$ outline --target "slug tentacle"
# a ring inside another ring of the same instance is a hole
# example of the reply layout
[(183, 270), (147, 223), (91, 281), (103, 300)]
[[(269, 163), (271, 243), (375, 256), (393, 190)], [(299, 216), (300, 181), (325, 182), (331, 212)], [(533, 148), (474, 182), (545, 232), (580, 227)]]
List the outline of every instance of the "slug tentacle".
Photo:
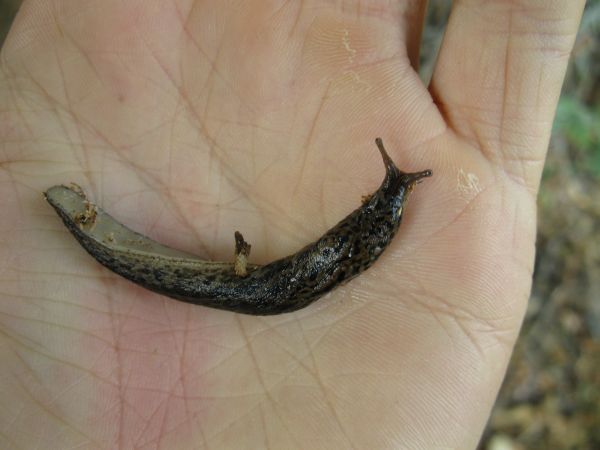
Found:
[(400, 225), (405, 203), (415, 184), (432, 175), (431, 170), (411, 173), (400, 172), (386, 151), (379, 137), (376, 141), (385, 166), (386, 174), (378, 190), (363, 200), (363, 204), (318, 239), (292, 255), (261, 266), (248, 263), (251, 247), (239, 232), (235, 232), (235, 259), (232, 263), (205, 261), (195, 256), (163, 245), (124, 226), (100, 208), (88, 201), (82, 189), (77, 186), (54, 186), (45, 192), (46, 199), (59, 215), (69, 230), (89, 254), (112, 271), (150, 290), (190, 303), (248, 314), (265, 315), (289, 312), (305, 307), (321, 296), (370, 267), (392, 240)]

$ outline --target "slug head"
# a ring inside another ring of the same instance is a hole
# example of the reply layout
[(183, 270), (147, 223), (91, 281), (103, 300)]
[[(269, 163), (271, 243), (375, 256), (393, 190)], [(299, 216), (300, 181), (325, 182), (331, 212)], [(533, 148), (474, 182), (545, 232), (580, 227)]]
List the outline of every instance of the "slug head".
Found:
[(387, 246), (400, 225), (405, 204), (414, 187), (423, 179), (432, 175), (432, 171), (428, 170), (412, 173), (403, 172), (397, 167), (387, 153), (380, 138), (376, 138), (376, 143), (382, 157), (386, 171), (385, 177), (380, 187), (368, 200), (364, 205), (362, 217), (360, 221), (363, 232), (368, 242), (370, 258), (376, 258), (381, 250)]
[(397, 210), (394, 215), (399, 216), (402, 214), (402, 208), (416, 185), (421, 182), (423, 178), (432, 176), (432, 170), (427, 170), (411, 173), (401, 171), (394, 163), (384, 148), (381, 138), (376, 138), (376, 144), (381, 154), (386, 170), (386, 175), (380, 187), (375, 195), (379, 197), (374, 208), (385, 208), (389, 214), (389, 207), (396, 208)]

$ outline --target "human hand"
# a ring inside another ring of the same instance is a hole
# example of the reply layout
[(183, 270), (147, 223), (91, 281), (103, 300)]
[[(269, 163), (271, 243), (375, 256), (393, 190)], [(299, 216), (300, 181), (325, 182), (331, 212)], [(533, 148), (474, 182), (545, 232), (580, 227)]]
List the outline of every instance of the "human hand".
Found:
[[(71, 2), (26, 0), (3, 48), (0, 80), (1, 200), (0, 292), (1, 403), (7, 405), (0, 420), (2, 448), (425, 448), (474, 448), (482, 432), (516, 339), (530, 289), (535, 233), (535, 200), (558, 95), (584, 1), (456, 1), (430, 87), (423, 86), (415, 70), (425, 2), (342, 2), (104, 1)], [(401, 229), (388, 250), (369, 271), (304, 310), (283, 316), (251, 317), (187, 305), (143, 290), (102, 268), (78, 246), (40, 194), (54, 184), (77, 182), (102, 207), (132, 228), (173, 247), (222, 260), (232, 260), (234, 230), (239, 229), (252, 245), (252, 262), (263, 263), (296, 251), (345, 216), (383, 179), (383, 168), (373, 140), (380, 135), (396, 164), (406, 172), (431, 168), (435, 175), (413, 192)]]

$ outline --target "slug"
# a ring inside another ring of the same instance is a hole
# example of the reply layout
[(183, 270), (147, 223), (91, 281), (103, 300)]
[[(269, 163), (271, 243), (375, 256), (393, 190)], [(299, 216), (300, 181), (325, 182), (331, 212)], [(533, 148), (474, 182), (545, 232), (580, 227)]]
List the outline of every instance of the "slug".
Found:
[(409, 173), (399, 171), (386, 151), (379, 137), (376, 144), (382, 156), (386, 172), (384, 180), (377, 191), (363, 200), (363, 204), (320, 237), (294, 254), (262, 266), (247, 263), (251, 247), (244, 239), (241, 233), (235, 232), (235, 262), (204, 261), (195, 256), (163, 245), (126, 227), (89, 201), (79, 186), (54, 186), (45, 192), (45, 198), (56, 211), (66, 226), (87, 252), (108, 269), (152, 291), (189, 303), (253, 315), (268, 315), (292, 312), (306, 306), (341, 284), (350, 280), (368, 268), (379, 258), (398, 230), (408, 196), (418, 181), (433, 174), (431, 170)]

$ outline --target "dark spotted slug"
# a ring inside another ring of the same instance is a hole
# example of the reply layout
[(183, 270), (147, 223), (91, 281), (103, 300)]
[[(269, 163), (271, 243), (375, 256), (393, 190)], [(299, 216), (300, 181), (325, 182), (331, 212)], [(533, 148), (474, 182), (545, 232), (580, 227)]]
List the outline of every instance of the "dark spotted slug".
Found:
[(385, 165), (386, 175), (378, 190), (364, 200), (363, 204), (317, 240), (291, 255), (262, 266), (247, 263), (250, 247), (239, 232), (235, 233), (235, 263), (204, 261), (194, 256), (162, 245), (126, 227), (87, 200), (79, 186), (54, 186), (45, 193), (45, 197), (60, 216), (69, 230), (89, 254), (112, 271), (148, 289), (185, 302), (247, 314), (264, 315), (286, 313), (305, 307), (326, 293), (370, 267), (391, 241), (399, 227), (407, 198), (418, 181), (433, 174), (430, 170), (413, 173), (405, 173), (399, 170), (385, 151), (382, 140), (378, 138), (376, 142)]

